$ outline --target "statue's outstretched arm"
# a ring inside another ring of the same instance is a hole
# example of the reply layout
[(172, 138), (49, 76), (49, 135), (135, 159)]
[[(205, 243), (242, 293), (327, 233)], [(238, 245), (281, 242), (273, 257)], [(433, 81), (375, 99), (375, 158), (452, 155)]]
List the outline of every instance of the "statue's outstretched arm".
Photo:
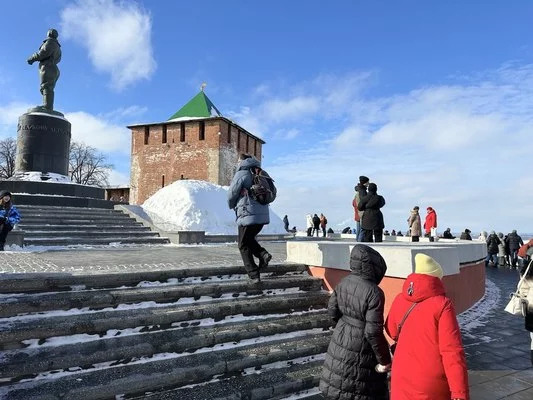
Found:
[(49, 41), (45, 41), (41, 46), (38, 52), (35, 53), (30, 56), (27, 60), (29, 64), (31, 64), (36, 61), (40, 61), (45, 59), (51, 56), (52, 51), (52, 47), (49, 43)]

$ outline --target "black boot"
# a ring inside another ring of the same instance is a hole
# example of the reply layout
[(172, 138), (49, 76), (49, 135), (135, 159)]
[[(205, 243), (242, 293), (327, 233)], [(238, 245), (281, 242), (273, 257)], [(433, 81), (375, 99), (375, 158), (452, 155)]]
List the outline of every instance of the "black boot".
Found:
[(259, 269), (264, 269), (268, 267), (268, 265), (272, 258), (272, 255), (267, 251), (265, 250), (260, 253), (259, 262)]

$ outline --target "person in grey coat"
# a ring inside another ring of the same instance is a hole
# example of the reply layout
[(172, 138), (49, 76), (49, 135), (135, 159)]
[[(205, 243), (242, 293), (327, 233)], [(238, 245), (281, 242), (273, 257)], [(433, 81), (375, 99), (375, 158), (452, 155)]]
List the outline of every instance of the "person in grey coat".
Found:
[(350, 259), (351, 274), (345, 277), (336, 287), (329, 301), (328, 311), (336, 324), (326, 355), (319, 387), (325, 398), (332, 400), (384, 400), (389, 398), (386, 373), (391, 363), (389, 347), (383, 332), (385, 295), (378, 285), (384, 277), (387, 267), (385, 261), (377, 251), (363, 244), (356, 244), (351, 252)]
[[(244, 265), (249, 277), (255, 285), (260, 283), (260, 269), (265, 269), (273, 256), (267, 251), (257, 242), (256, 237), (262, 229), (264, 225), (269, 224), (269, 206), (261, 204), (251, 197), (250, 189), (253, 183), (252, 170), (260, 167), (259, 161), (255, 158), (248, 155), (241, 155), (241, 159), (228, 191), (228, 204), (230, 209), (234, 209), (236, 214), (236, 220), (238, 227), (238, 245)], [(260, 264), (256, 264), (254, 256), (258, 258)]]

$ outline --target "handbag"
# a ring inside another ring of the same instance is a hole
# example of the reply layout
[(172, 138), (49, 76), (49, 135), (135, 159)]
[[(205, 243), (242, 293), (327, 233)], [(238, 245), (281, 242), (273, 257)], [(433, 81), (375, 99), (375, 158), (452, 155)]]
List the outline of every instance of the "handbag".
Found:
[(394, 354), (401, 331), (401, 329), (406, 320), (408, 316), (414, 308), (418, 303), (413, 303), (404, 316), (398, 326), (398, 332), (394, 341), (395, 341), (390, 347), (391, 354)]
[(527, 299), (520, 294), (520, 290), (523, 282), (527, 276), (533, 260), (529, 262), (529, 263), (517, 286), (516, 291), (510, 294), (510, 300), (506, 306), (504, 310), (512, 315), (516, 315), (525, 317), (527, 310), (528, 304)]

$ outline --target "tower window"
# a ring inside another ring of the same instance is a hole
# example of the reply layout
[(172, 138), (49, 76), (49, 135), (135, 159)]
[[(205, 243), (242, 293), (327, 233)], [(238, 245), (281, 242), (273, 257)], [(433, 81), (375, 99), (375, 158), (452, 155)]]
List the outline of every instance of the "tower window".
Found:
[(250, 139), (248, 135), (246, 135), (246, 153), (249, 153), (249, 139)]
[(237, 135), (237, 147), (238, 151), (240, 148), (241, 136), (241, 132), (242, 131), (238, 130)]
[(180, 142), (184, 142), (185, 140), (185, 124), (183, 121), (180, 125)]
[(257, 156), (257, 140), (254, 140), (254, 156)]
[(165, 185), (165, 175), (162, 175), (161, 184), (162, 189)]
[(149, 141), (149, 126), (145, 126), (144, 129), (144, 144), (147, 145), (148, 145)]
[(231, 124), (228, 124), (228, 128), (227, 143), (231, 143)]
[(199, 124), (199, 140), (205, 140), (205, 123), (204, 121), (200, 121)]
[(162, 143), (167, 143), (167, 125), (162, 125)]

